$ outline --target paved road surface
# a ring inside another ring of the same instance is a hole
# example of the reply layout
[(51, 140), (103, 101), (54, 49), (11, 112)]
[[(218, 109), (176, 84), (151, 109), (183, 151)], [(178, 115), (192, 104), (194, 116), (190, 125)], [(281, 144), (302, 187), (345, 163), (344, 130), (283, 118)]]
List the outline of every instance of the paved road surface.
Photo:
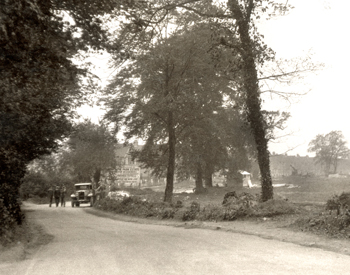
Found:
[(129, 275), (166, 274), (208, 274), (212, 275), (229, 274), (350, 274), (350, 257), (344, 255), (312, 248), (241, 234), (201, 229), (189, 229), (157, 225), (150, 225), (119, 221), (92, 215), (85, 212), (83, 208), (59, 207), (50, 208), (46, 205), (29, 205), (28, 218), (37, 220), (54, 238), (52, 242), (40, 248), (34, 255), (22, 262), (11, 264), (0, 264), (0, 274), (12, 275), (17, 274), (53, 275), (58, 274), (98, 274), (125, 274)]

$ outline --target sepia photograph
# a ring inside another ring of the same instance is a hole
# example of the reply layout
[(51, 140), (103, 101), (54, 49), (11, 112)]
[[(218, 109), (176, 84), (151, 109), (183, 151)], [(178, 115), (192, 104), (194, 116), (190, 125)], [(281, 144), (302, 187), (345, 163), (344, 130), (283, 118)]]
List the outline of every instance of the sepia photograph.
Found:
[(93, 274), (140, 275), (327, 274), (347, 274), (350, 263), (350, 129), (347, 119), (350, 115), (347, 66), (350, 62), (347, 52), (350, 2), (343, 0), (0, 0), (0, 275), (80, 275)]

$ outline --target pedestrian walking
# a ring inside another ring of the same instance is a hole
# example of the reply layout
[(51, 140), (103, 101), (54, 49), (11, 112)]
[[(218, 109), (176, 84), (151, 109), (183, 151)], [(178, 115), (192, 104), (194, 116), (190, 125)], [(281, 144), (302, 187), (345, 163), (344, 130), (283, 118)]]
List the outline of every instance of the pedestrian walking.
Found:
[(64, 184), (63, 183), (61, 190), (61, 195), (60, 193), (61, 199), (61, 207), (64, 206), (65, 208), (65, 202), (66, 188)]
[(51, 207), (53, 200), (54, 192), (54, 188), (52, 184), (51, 183), (49, 190), (48, 188), (49, 203), (49, 207)]
[(55, 204), (56, 202), (56, 207), (58, 207), (60, 199), (60, 189), (59, 185), (57, 185), (54, 192)]

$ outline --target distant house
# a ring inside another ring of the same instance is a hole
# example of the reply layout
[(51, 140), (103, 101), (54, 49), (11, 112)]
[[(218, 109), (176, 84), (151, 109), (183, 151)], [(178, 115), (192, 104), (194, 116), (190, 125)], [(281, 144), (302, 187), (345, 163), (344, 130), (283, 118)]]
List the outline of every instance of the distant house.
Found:
[[(294, 156), (278, 155), (274, 155), (270, 157), (270, 162), (271, 174), (273, 178), (284, 177), (282, 176), (298, 175), (302, 175), (304, 176), (308, 175), (323, 176), (325, 175), (324, 170), (321, 164), (315, 164), (315, 158), (311, 157)], [(338, 165), (337, 172), (342, 175), (350, 175), (350, 160), (345, 159), (343, 160), (339, 160)]]
[(113, 171), (109, 171), (108, 175), (105, 175), (102, 180), (109, 185), (114, 185), (120, 187), (141, 187), (159, 185), (164, 185), (166, 181), (162, 178), (157, 178), (152, 176), (150, 171), (145, 169), (141, 168), (141, 164), (137, 160), (133, 160), (130, 153), (131, 149), (141, 150), (143, 146), (136, 142), (130, 145), (119, 144), (116, 149), (117, 165), (116, 169)]

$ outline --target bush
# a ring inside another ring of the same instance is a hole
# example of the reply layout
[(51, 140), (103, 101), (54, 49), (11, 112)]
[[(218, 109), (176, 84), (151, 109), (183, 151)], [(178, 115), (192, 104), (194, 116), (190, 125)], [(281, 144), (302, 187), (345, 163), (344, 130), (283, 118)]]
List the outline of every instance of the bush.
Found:
[(315, 216), (307, 219), (299, 219), (292, 225), (302, 231), (306, 231), (313, 232), (317, 234), (324, 234), (331, 237), (342, 238), (350, 238), (350, 217), (346, 215), (334, 216), (336, 215), (331, 215), (324, 213)]
[(179, 210), (179, 205), (174, 205), (163, 202), (155, 202), (144, 200), (135, 196), (130, 197), (126, 197), (121, 200), (114, 200), (107, 197), (107, 198), (101, 200), (95, 204), (95, 207), (102, 210), (119, 214), (123, 214), (141, 217), (154, 217), (162, 219), (168, 219), (173, 218), (178, 208)]
[(262, 203), (259, 202), (259, 196), (248, 194), (250, 193), (243, 193), (241, 194), (235, 194), (235, 198), (230, 198), (225, 205), (216, 205), (212, 204), (202, 207), (198, 202), (194, 201), (188, 206), (184, 207), (182, 201), (178, 201), (174, 204), (143, 199), (139, 197), (135, 196), (128, 197), (118, 201), (108, 198), (103, 199), (98, 202), (95, 207), (102, 210), (119, 214), (123, 214), (147, 218), (152, 217), (160, 219), (175, 219), (185, 221), (197, 220), (206, 221), (232, 221), (240, 218), (249, 217), (259, 217), (263, 216), (270, 217), (278, 215), (295, 213), (295, 209), (293, 205), (283, 200), (273, 200)]
[[(300, 230), (313, 232), (319, 234), (324, 234), (328, 236), (339, 238), (350, 238), (350, 214), (349, 210), (350, 202), (350, 193), (343, 193), (340, 195), (335, 195), (326, 202), (325, 212), (321, 212), (314, 214), (310, 217), (297, 220), (297, 221), (292, 225)], [(336, 215), (333, 214), (333, 210), (336, 210)]]
[(335, 210), (337, 211), (337, 215), (339, 215), (342, 213), (348, 213), (348, 212), (350, 208), (350, 193), (344, 193), (344, 192), (340, 195), (335, 195), (330, 199), (327, 201), (326, 206), (326, 210), (329, 210), (331, 213), (334, 209)]
[(200, 210), (200, 204), (197, 202), (192, 202), (189, 209), (183, 212), (182, 215), (181, 219), (182, 221), (186, 221), (195, 220)]
[(21, 224), (24, 217), (21, 211), (20, 206), (20, 202), (18, 198), (18, 193), (16, 192), (16, 188), (8, 184), (2, 184), (0, 187), (0, 225), (1, 223), (0, 230), (0, 237), (2, 237), (9, 234), (16, 226)]
[(204, 221), (217, 221), (224, 220), (224, 211), (223, 206), (210, 204), (204, 207), (203, 207), (202, 211), (198, 212), (196, 219)]
[(288, 214), (295, 214), (297, 211), (296, 207), (291, 203), (288, 202), (284, 200), (267, 200), (269, 201), (259, 203), (254, 207), (252, 212), (251, 215), (257, 217), (271, 217), (279, 215)]

